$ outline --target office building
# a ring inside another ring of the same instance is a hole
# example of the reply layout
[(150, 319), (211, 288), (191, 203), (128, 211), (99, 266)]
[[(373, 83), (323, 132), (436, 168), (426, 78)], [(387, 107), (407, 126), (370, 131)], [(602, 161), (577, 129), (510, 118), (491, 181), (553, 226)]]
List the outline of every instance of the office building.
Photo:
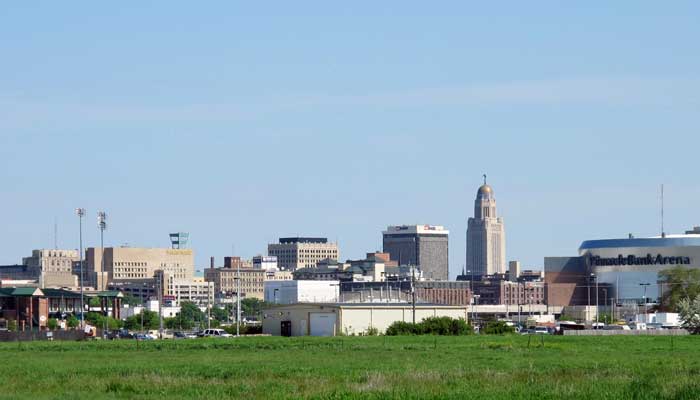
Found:
[(415, 283), (415, 289), (417, 301), (434, 304), (449, 305), (467, 305), (471, 304), (472, 299), (470, 282), (460, 281), (424, 281)]
[(256, 269), (271, 270), (278, 270), (278, 260), (276, 256), (265, 256), (259, 255), (252, 258), (252, 267)]
[(190, 280), (194, 277), (194, 251), (190, 249), (111, 247), (104, 248), (104, 267), (101, 248), (89, 247), (86, 253), (86, 277), (92, 286), (103, 291), (109, 284), (120, 283), (137, 282), (152, 279), (157, 270), (162, 270), (172, 275), (175, 279)]
[[(264, 300), (264, 284), (266, 281), (285, 280), (292, 280), (293, 277), (291, 271), (269, 270), (253, 268), (250, 262), (241, 262), (248, 267), (234, 268), (225, 266), (221, 268), (209, 268), (204, 270), (204, 278), (206, 282), (212, 282), (214, 286), (215, 296), (219, 299), (231, 298), (237, 295), (239, 290), (238, 285), (238, 280), (240, 276), (240, 298), (256, 298), (260, 300)], [(233, 262), (226, 265), (237, 265)], [(230, 259), (238, 259), (238, 257), (233, 257)]]
[(484, 184), (478, 189), (474, 205), (474, 217), (468, 220), (466, 251), (466, 266), (467, 274), (482, 275), (489, 275), (506, 273), (506, 254), (505, 231), (503, 219), (498, 217), (495, 197), (493, 189), (484, 180)]
[(160, 291), (161, 298), (164, 302), (169, 301), (178, 306), (184, 301), (191, 302), (199, 306), (214, 305), (215, 286), (213, 282), (207, 282), (202, 280), (190, 279), (177, 279), (172, 274), (159, 269), (155, 274), (156, 290)]
[(472, 282), (472, 289), (476, 304), (487, 305), (507, 305), (511, 306), (536, 305), (545, 304), (545, 295), (544, 282), (512, 282), (505, 279), (495, 278), (497, 279), (484, 279)]
[(278, 265), (279, 269), (293, 271), (299, 268), (315, 267), (319, 261), (327, 259), (334, 260), (338, 260), (340, 256), (337, 243), (329, 243), (327, 238), (295, 237), (288, 238), (280, 238), (278, 243), (268, 245), (268, 255), (277, 257)]
[(449, 268), (448, 239), (449, 231), (440, 226), (428, 225), (403, 225), (399, 226), (390, 226), (383, 233), (383, 252), (389, 254), (391, 259), (396, 261), (400, 265), (413, 265), (418, 267), (422, 272), (424, 278), (430, 280), (448, 280), (448, 272)]
[(58, 288), (62, 287), (73, 288), (78, 287), (78, 278), (73, 272), (73, 264), (81, 259), (80, 258), (77, 250), (55, 249), (40, 249), (32, 251), (31, 257), (23, 257), (21, 265), (14, 265), (0, 266), (0, 279), (19, 280), (27, 280), (36, 281), (39, 288)]

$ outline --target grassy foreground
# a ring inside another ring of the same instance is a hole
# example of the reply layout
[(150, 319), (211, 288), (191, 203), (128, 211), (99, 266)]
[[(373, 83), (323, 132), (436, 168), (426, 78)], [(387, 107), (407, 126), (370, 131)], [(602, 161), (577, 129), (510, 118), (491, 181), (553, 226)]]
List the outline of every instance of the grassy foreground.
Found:
[(44, 342), (0, 344), (0, 375), (3, 381), (0, 398), (69, 398), (73, 399), (116, 398), (132, 399), (161, 398), (177, 399), (228, 398), (260, 399), (283, 398), (432, 398), (486, 399), (499, 398), (557, 399), (568, 398), (625, 399), (700, 399), (700, 337), (545, 337), (543, 347), (536, 336), (528, 346), (528, 336), (433, 337), (246, 338), (148, 342), (121, 341), (109, 342)]

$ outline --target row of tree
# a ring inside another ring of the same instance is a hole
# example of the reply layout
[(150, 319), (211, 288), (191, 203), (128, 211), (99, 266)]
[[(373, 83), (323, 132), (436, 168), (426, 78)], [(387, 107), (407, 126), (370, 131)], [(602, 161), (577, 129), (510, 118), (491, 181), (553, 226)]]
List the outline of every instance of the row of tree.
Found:
[[(214, 307), (209, 311), (211, 319), (208, 323), (208, 315), (192, 302), (182, 302), (180, 312), (174, 317), (164, 318), (164, 325), (165, 329), (189, 330), (196, 328), (202, 329), (209, 326), (216, 328), (223, 324), (235, 321), (236, 313), (236, 304), (227, 304), (224, 308)], [(160, 328), (160, 319), (158, 313), (143, 309), (141, 313), (129, 317), (124, 321), (105, 316), (97, 312), (88, 312), (85, 316), (85, 321), (94, 326), (111, 330), (115, 330), (123, 328), (130, 330), (154, 330)], [(260, 320), (262, 315), (262, 310), (266, 307), (265, 303), (257, 299), (241, 299), (241, 313), (243, 318), (254, 318)], [(79, 318), (71, 314), (66, 321), (67, 328), (75, 328), (79, 326)], [(57, 329), (59, 324), (58, 319), (50, 318), (47, 322), (47, 329), (52, 330)], [(126, 296), (127, 303), (132, 306), (141, 304), (138, 298)], [(91, 299), (89, 304), (93, 307), (99, 306), (99, 299)], [(16, 330), (12, 324), (8, 330)]]

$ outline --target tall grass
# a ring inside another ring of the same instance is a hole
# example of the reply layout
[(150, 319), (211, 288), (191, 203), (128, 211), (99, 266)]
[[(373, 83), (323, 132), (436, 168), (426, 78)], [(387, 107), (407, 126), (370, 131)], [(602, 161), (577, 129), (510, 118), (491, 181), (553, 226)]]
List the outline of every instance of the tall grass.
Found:
[(1, 343), (0, 348), (0, 374), (4, 382), (0, 398), (122, 398), (135, 399), (158, 398), (231, 398), (258, 399), (283, 398), (441, 398), (480, 399), (502, 398), (545, 399), (575, 398), (620, 399), (700, 399), (700, 337), (546, 337), (544, 343), (521, 336), (510, 336), (423, 337), (249, 338), (148, 342), (122, 341)]

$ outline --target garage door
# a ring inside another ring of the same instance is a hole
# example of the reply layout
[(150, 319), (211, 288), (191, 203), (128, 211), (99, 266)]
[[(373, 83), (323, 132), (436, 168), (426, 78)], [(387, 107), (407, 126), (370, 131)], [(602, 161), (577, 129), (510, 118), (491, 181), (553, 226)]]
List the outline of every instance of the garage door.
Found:
[(334, 330), (336, 322), (336, 313), (310, 313), (310, 336), (334, 336)]

